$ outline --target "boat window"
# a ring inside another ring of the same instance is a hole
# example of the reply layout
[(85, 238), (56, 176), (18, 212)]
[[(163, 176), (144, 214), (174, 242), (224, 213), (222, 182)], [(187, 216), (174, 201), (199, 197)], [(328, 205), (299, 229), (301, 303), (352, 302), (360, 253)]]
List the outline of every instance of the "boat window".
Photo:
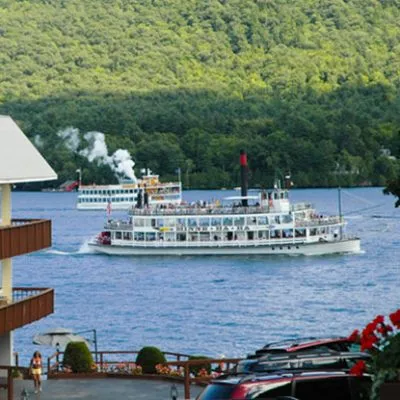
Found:
[(228, 226), (233, 225), (233, 221), (232, 217), (225, 217), (223, 220), (223, 224), (224, 226)]
[(165, 226), (174, 226), (175, 224), (175, 219), (173, 218), (165, 218)]
[(176, 222), (177, 226), (177, 228), (184, 229), (186, 228), (186, 221), (188, 221), (184, 218), (177, 218)]
[(285, 214), (287, 215), (282, 215), (282, 223), (291, 223), (293, 219), (292, 216), (293, 215)]
[(212, 218), (211, 221), (211, 225), (214, 226), (221, 226), (222, 220), (221, 218)]
[(143, 227), (144, 225), (144, 220), (141, 218), (136, 218), (134, 221), (134, 226), (137, 227)]
[(288, 238), (292, 238), (293, 236), (293, 230), (289, 229), (286, 229), (282, 230), (282, 236)]
[(259, 239), (268, 239), (269, 237), (269, 231), (259, 231), (258, 234)]
[(150, 219), (145, 219), (144, 222), (144, 226), (146, 227), (150, 227), (154, 226), (153, 223), (154, 220)]
[(258, 225), (266, 225), (270, 222), (268, 222), (268, 217), (266, 216), (259, 216), (258, 219)]
[(247, 217), (246, 220), (246, 224), (249, 225), (256, 225), (257, 223), (257, 219), (254, 215), (253, 217)]
[(282, 236), (281, 231), (279, 230), (272, 230), (271, 233), (271, 239), (275, 239), (283, 237)]
[(186, 233), (178, 233), (177, 236), (177, 241), (186, 241)]
[(188, 225), (189, 227), (193, 227), (197, 226), (197, 218), (188, 218)]
[(142, 232), (135, 232), (134, 235), (134, 240), (137, 241), (143, 241), (144, 239), (144, 233)]
[(295, 232), (295, 237), (304, 237), (306, 236), (306, 232), (305, 229), (301, 228), (300, 229), (296, 229)]
[(116, 231), (115, 234), (115, 239), (122, 239), (122, 232), (120, 231)]
[(161, 227), (162, 227), (166, 224), (164, 224), (164, 220), (163, 218), (159, 218), (158, 220), (157, 218), (156, 226)]
[(280, 194), (280, 198), (283, 199), (284, 199), (284, 194), (282, 191)]
[(315, 236), (317, 233), (317, 229), (315, 228), (311, 228), (310, 230), (310, 234), (311, 236)]
[(154, 232), (147, 232), (146, 235), (146, 241), (154, 241), (156, 238), (156, 233)]
[(245, 218), (243, 217), (235, 217), (234, 224), (236, 226), (244, 226), (245, 222)]
[(210, 219), (208, 218), (199, 218), (200, 224), (200, 226), (209, 226), (210, 222)]
[(210, 234), (207, 232), (200, 232), (199, 237), (201, 242), (202, 241), (209, 241), (210, 239)]
[(275, 215), (274, 218), (274, 223), (278, 224), (282, 223), (280, 221), (280, 216), (279, 215)]
[(132, 233), (130, 232), (124, 232), (123, 235), (123, 239), (126, 240), (131, 240), (132, 238)]
[(278, 198), (278, 194), (276, 191), (274, 194), (274, 198), (276, 201), (279, 197)]

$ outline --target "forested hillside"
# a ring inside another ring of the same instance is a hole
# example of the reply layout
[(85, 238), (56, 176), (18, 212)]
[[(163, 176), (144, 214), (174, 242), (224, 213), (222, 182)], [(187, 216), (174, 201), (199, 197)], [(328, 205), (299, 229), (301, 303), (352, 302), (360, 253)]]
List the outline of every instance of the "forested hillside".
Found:
[[(245, 148), (249, 159), (251, 186), (266, 186), (290, 170), (295, 186), (381, 185), (399, 175), (400, 167), (400, 0), (55, 0), (0, 0), (0, 114), (10, 114), (32, 139), (59, 175), (60, 182), (75, 177), (76, 168), (82, 168), (84, 181), (101, 183), (115, 179), (111, 170), (83, 151), (93, 145), (86, 133), (95, 131), (104, 133), (110, 156), (118, 149), (127, 149), (136, 163), (137, 176), (140, 168), (149, 167), (165, 180), (176, 178), (177, 167), (181, 169), (184, 186), (192, 188), (215, 188), (238, 186), (238, 151)], [(79, 141), (73, 146), (63, 131), (73, 127)]]

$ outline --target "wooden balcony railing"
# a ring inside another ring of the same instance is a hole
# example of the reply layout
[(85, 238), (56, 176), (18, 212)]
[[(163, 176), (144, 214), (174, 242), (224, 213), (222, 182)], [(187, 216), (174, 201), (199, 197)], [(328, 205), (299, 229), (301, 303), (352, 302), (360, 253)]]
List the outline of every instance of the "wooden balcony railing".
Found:
[(0, 260), (37, 251), (51, 246), (51, 220), (13, 219), (11, 225), (4, 226), (0, 226)]
[(42, 318), (54, 312), (54, 289), (50, 288), (21, 288), (13, 288), (13, 299), (11, 303), (1, 302), (0, 305), (0, 335), (26, 325)]

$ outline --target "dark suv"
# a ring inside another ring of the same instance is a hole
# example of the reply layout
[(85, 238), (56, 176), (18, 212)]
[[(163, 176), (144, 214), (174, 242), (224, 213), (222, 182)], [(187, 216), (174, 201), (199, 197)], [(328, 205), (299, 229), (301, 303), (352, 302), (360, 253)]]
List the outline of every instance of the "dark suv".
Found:
[(304, 400), (365, 400), (369, 399), (371, 383), (370, 377), (366, 376), (357, 376), (344, 371), (294, 371), (290, 372), (286, 371), (276, 371), (269, 373), (261, 373), (257, 374), (224, 376), (218, 379), (213, 380), (197, 398), (197, 400), (247, 400), (262, 399), (279, 400), (283, 399)]
[(327, 400), (365, 400), (369, 399), (371, 380), (369, 376), (359, 376), (350, 372), (352, 365), (361, 360), (367, 361), (371, 356), (364, 353), (340, 352), (332, 350), (323, 352), (306, 352), (287, 354), (270, 354), (256, 359), (241, 360), (235, 371), (212, 381), (198, 397), (197, 400), (248, 400), (258, 399)]

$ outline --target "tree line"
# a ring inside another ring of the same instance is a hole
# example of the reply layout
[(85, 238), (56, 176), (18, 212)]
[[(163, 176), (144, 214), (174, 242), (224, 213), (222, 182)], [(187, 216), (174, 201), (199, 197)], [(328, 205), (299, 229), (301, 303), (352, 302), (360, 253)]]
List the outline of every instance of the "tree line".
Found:
[(248, 152), (251, 186), (269, 186), (289, 172), (297, 187), (384, 185), (400, 175), (400, 50), (398, 31), (400, 16), (400, 0), (298, 0), (294, 6), (291, 0), (187, 0), (94, 1), (90, 0), (1, 0), (0, 29), (0, 112), (13, 117), (58, 173), (60, 183), (75, 176), (76, 168), (82, 168), (85, 182), (107, 183), (116, 179), (110, 170), (68, 149), (56, 132), (71, 126), (82, 132), (103, 131), (110, 154), (119, 148), (127, 149), (136, 163), (136, 171), (146, 167), (161, 175), (162, 180), (174, 180), (179, 167), (185, 188), (217, 188), (239, 186), (239, 150), (244, 148)]

